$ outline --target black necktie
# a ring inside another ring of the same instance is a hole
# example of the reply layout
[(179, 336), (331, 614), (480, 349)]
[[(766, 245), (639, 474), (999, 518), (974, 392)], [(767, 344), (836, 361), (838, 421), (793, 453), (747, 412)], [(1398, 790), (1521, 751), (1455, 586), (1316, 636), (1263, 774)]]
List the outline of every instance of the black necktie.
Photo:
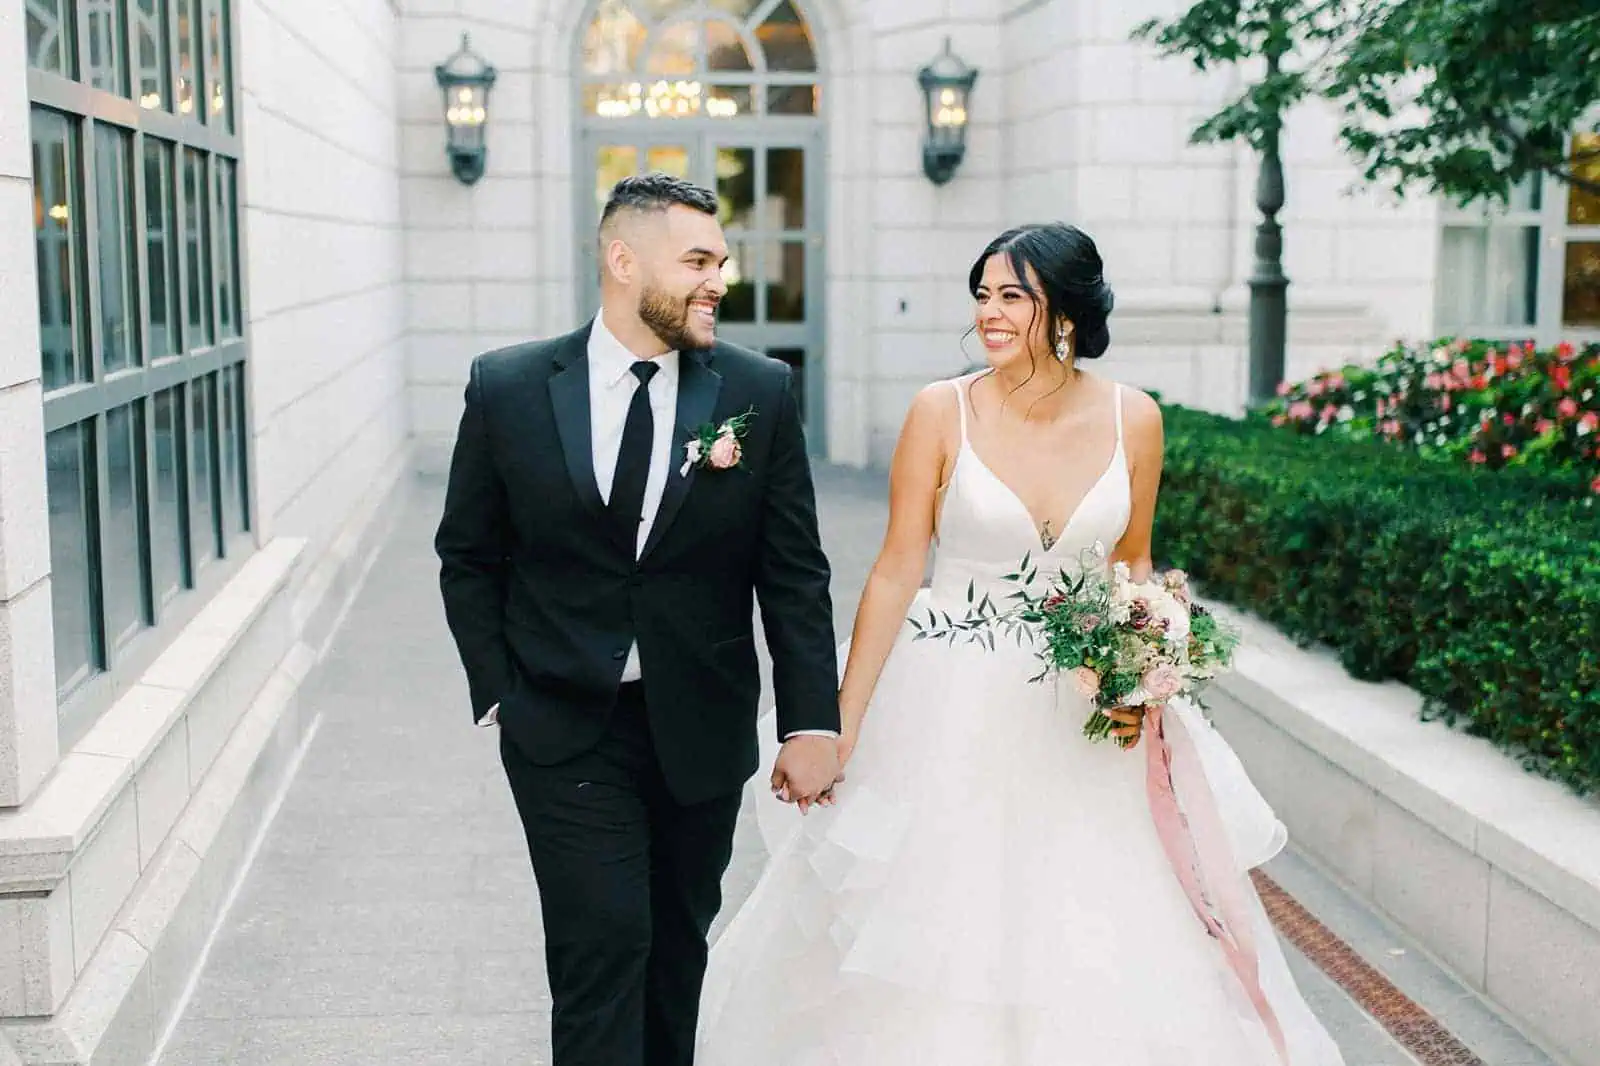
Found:
[(643, 515), (644, 496), (653, 453), (654, 421), (648, 391), (649, 383), (660, 367), (653, 360), (638, 360), (629, 368), (639, 382), (631, 400), (624, 426), (607, 509), (628, 538), (636, 538)]

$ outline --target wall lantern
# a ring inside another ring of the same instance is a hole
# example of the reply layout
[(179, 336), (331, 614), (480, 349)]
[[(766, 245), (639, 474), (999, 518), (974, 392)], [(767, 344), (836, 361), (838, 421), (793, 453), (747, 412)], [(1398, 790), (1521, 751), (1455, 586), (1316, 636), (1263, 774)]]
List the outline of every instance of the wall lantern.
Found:
[(968, 99), (978, 74), (951, 51), (951, 40), (947, 35), (942, 53), (919, 71), (917, 78), (926, 102), (926, 125), (923, 153), (923, 171), (934, 184), (943, 185), (951, 179), (965, 154), (968, 119)]
[(453, 173), (462, 184), (472, 185), (483, 176), (486, 163), (485, 127), (487, 122), (489, 92), (496, 79), (496, 69), (469, 48), (468, 35), (464, 33), (458, 51), (435, 68), (436, 80), (443, 93), (447, 131), (447, 152)]

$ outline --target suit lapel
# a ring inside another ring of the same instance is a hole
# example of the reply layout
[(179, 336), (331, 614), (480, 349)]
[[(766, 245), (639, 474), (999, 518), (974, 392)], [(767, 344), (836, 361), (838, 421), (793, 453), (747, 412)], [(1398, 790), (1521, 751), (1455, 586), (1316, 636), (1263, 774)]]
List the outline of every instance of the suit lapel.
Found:
[(641, 556), (648, 555), (659, 543), (681, 508), (697, 472), (693, 467), (683, 474), (684, 448), (693, 431), (713, 418), (722, 383), (721, 375), (712, 368), (709, 351), (684, 352), (680, 359), (680, 374), (674, 430), (670, 443), (668, 474), (661, 501)]
[(550, 379), (548, 385), (557, 431), (568, 472), (582, 504), (609, 527), (610, 523), (595, 478), (593, 457), (588, 359), (586, 349), (589, 330), (582, 330), (572, 336), (557, 357), (557, 371)]

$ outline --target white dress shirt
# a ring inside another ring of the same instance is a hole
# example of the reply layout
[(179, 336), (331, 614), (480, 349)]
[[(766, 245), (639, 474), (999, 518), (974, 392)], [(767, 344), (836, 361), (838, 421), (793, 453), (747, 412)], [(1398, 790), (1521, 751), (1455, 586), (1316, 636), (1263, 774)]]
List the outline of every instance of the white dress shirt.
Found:
[[(600, 495), (608, 505), (628, 410), (640, 382), (630, 369), (638, 359), (606, 327), (601, 314), (595, 318), (588, 344), (591, 440), (595, 476)], [(653, 359), (659, 369), (648, 385), (654, 432), (651, 460), (642, 503), (642, 518), (635, 543), (636, 558), (641, 555), (660, 505), (670, 468), (672, 438), (675, 425), (679, 375), (679, 353), (670, 351)], [(627, 682), (641, 680), (641, 669), (636, 642), (630, 649), (621, 680)]]
[[(609, 500), (628, 410), (640, 382), (630, 369), (639, 358), (624, 346), (605, 325), (603, 313), (595, 317), (587, 345), (592, 459), (596, 482), (603, 501)], [(672, 465), (672, 439), (675, 426), (681, 355), (674, 350), (653, 358), (659, 369), (648, 384), (654, 431), (651, 460), (642, 503), (643, 519), (640, 523), (635, 545), (636, 557), (642, 553), (654, 523)], [(630, 648), (620, 681), (626, 683), (643, 678), (636, 641)], [(498, 703), (480, 721), (484, 726), (498, 723)], [(839, 735), (833, 732), (805, 730), (788, 735)]]

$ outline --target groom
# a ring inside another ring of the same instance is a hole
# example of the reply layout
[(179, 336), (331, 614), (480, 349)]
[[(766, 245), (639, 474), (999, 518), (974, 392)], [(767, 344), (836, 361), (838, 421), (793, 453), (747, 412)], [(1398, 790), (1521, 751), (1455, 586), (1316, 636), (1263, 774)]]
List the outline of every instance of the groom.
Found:
[[(726, 249), (712, 192), (654, 173), (620, 181), (604, 209), (599, 234), (602, 309), (592, 322), (570, 335), (487, 353), (473, 361), (437, 541), (445, 613), (466, 672), (475, 719), (498, 728), (502, 762), (526, 833), (540, 894), (551, 990), (554, 1066), (691, 1066), (709, 926), (718, 910), (743, 784), (756, 769), (759, 681), (752, 615), (758, 599), (773, 665), (780, 752), (771, 778), (775, 792), (803, 805), (824, 800), (837, 775), (837, 677), (827, 561), (819, 543), (813, 488), (790, 371), (785, 365), (714, 339)], [(728, 420), (735, 442), (696, 450), (690, 440), (714, 440)]]

